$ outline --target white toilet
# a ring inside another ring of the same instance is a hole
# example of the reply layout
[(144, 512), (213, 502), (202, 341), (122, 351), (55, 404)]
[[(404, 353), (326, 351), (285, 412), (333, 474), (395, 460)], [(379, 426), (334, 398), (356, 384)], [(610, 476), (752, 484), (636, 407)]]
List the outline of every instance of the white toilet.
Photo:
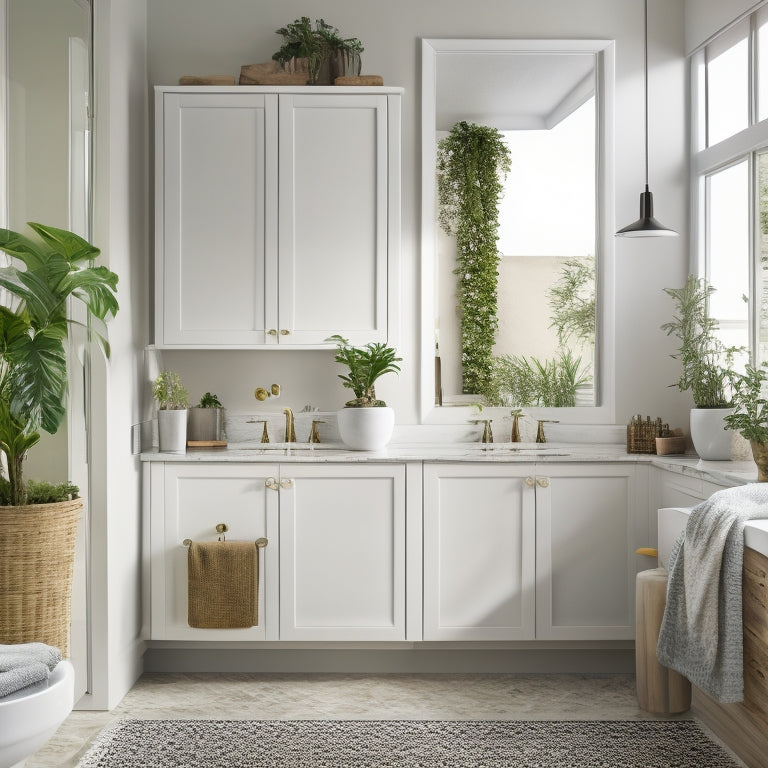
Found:
[(64, 660), (57, 664), (47, 681), (27, 688), (0, 699), (0, 768), (21, 768), (29, 757), (44, 745), (70, 713), (73, 707), (74, 691), (74, 669), (70, 661)]

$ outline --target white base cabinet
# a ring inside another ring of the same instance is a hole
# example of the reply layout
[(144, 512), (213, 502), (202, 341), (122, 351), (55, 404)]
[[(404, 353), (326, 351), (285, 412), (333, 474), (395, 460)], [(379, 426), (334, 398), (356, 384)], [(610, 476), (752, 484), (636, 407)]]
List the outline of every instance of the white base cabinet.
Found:
[(634, 576), (639, 568), (634, 549), (648, 544), (650, 534), (645, 496), (636, 485), (635, 468), (627, 465), (585, 464), (542, 465), (457, 463), (424, 465), (424, 640), (617, 640), (634, 638)]
[[(152, 463), (145, 464), (150, 503), (150, 638), (158, 640), (368, 640), (397, 641), (406, 639), (406, 467), (398, 464), (298, 464)], [(267, 537), (268, 545), (260, 551), (259, 625), (248, 629), (200, 629), (187, 625), (187, 551), (183, 540), (216, 541), (219, 522), (228, 525), (227, 537), (242, 541)], [(411, 574), (416, 590), (420, 582), (415, 572)]]
[[(149, 467), (150, 519), (150, 562), (151, 638), (161, 640), (261, 640), (278, 639), (278, 570), (279, 554), (278, 497), (268, 491), (266, 480), (279, 472), (276, 465), (243, 465), (219, 463), (150, 463)], [(254, 540), (267, 537), (269, 544), (259, 552), (259, 625), (248, 629), (203, 629), (190, 627), (187, 621), (187, 549), (183, 543), (186, 538), (195, 541), (217, 541), (216, 525), (224, 522), (229, 528), (226, 536), (233, 540)]]
[(406, 554), (405, 466), (401, 465), (297, 465), (283, 467), (280, 485), (280, 640), (332, 641), (337, 640), (405, 640)]
[(523, 465), (457, 463), (453, 464), (425, 464), (424, 472), (424, 640), (533, 640), (535, 626), (534, 599), (535, 563), (535, 492), (532, 484), (525, 483), (533, 470)]

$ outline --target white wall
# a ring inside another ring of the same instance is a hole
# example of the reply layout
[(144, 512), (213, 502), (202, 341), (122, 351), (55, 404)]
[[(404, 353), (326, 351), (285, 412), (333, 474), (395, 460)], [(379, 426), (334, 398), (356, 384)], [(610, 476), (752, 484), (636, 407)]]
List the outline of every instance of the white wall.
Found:
[(93, 378), (91, 492), (93, 571), (93, 656), (94, 684), (92, 694), (80, 702), (80, 708), (114, 708), (141, 672), (143, 656), (141, 590), (141, 496), (140, 463), (130, 450), (130, 424), (139, 420), (142, 352), (148, 334), (147, 263), (147, 171), (146, 9), (144, 0), (95, 0), (95, 46), (96, 80), (94, 241), (102, 250), (103, 262), (119, 275), (118, 296), (121, 309), (109, 328), (112, 357), (107, 367), (95, 356)]
[[(364, 42), (363, 72), (383, 75), (386, 84), (403, 86), (402, 323), (403, 335), (398, 347), (404, 358), (402, 375), (382, 382), (381, 395), (396, 408), (398, 423), (418, 423), (420, 177), (420, 38), (425, 37), (599, 38), (616, 40), (615, 203), (618, 227), (636, 219), (643, 182), (642, 0), (539, 0), (487, 0), (469, 5), (461, 0), (391, 0), (385, 3), (361, 3), (357, 0), (310, 0), (276, 3), (265, 0), (221, 0), (215, 4), (201, 0), (152, 0), (148, 8), (148, 67), (150, 84), (174, 84), (184, 74), (237, 74), (242, 64), (268, 61), (281, 42), (274, 30), (301, 15), (324, 19)], [(689, 398), (666, 386), (677, 379), (677, 364), (668, 357), (674, 346), (659, 329), (673, 309), (662, 289), (683, 284), (688, 265), (686, 156), (687, 152), (685, 38), (682, 1), (650, 0), (650, 179), (660, 220), (684, 233), (679, 239), (616, 241), (617, 423), (625, 423), (633, 413), (644, 413), (686, 427)], [(330, 353), (228, 353), (180, 352), (165, 354), (165, 364), (178, 370), (194, 395), (207, 389), (224, 392), (222, 398), (231, 410), (253, 409), (253, 387), (276, 380), (285, 386), (282, 404), (300, 407), (307, 401), (324, 409), (340, 408), (345, 395), (337, 384)]]

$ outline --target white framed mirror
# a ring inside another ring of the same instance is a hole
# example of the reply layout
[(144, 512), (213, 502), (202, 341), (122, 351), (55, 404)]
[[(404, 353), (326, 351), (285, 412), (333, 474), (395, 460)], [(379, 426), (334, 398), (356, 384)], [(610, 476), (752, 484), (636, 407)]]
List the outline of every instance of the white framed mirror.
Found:
[[(498, 324), (493, 349), (494, 364), (525, 361), (535, 366), (565, 352), (578, 362), (580, 382), (560, 408), (536, 395), (538, 405), (524, 404), (525, 412), (537, 418), (553, 418), (565, 423), (602, 424), (614, 422), (613, 193), (613, 136), (614, 44), (605, 40), (422, 39), (422, 208), (421, 423), (458, 424), (477, 417), (476, 402), (485, 402), (483, 417), (497, 418), (508, 413), (518, 394), (499, 387), (486, 399), (471, 389), (462, 375), (462, 332), (456, 285), (456, 243), (438, 226), (437, 161), (440, 142), (459, 121), (497, 129), (511, 151), (511, 168), (499, 208)], [(554, 321), (556, 289), (574, 280), (574, 270), (578, 271), (582, 294), (593, 301), (592, 322), (581, 340), (565, 345)], [(507, 380), (517, 380), (514, 369)]]

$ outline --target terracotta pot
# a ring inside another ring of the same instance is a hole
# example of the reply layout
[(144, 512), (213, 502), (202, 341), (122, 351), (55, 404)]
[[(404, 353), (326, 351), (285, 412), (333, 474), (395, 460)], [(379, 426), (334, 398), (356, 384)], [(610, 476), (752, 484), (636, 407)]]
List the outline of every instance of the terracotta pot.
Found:
[(754, 460), (757, 466), (758, 472), (757, 482), (768, 482), (768, 443), (759, 442), (752, 440), (750, 443)]

